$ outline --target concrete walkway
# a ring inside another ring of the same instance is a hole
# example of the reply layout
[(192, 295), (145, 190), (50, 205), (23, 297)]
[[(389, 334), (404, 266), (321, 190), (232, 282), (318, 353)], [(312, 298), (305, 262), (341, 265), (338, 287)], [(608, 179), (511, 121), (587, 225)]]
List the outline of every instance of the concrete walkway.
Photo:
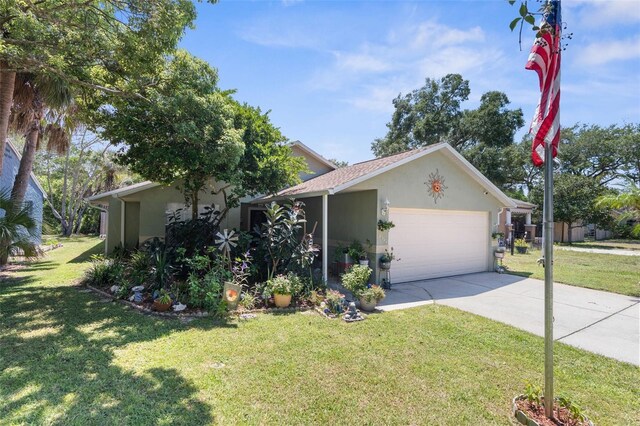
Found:
[[(511, 325), (540, 336), (544, 336), (544, 282), (540, 280), (490, 272), (473, 274), (394, 285), (380, 305), (380, 309), (386, 311), (436, 303), (450, 306)], [(640, 299), (632, 297), (555, 283), (554, 288), (554, 340), (629, 363), (640, 365)]]
[(608, 249), (588, 248), (580, 247), (558, 246), (554, 246), (554, 249), (593, 253), (604, 254), (622, 255), (629, 256), (640, 256), (640, 250), (620, 249)]

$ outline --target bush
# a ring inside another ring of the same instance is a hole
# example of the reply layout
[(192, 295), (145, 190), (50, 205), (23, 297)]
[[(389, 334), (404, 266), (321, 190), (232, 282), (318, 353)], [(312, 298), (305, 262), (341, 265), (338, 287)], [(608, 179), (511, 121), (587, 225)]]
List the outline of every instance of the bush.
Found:
[[(199, 264), (198, 270), (194, 270), (189, 276), (187, 280), (189, 300), (192, 306), (198, 308), (203, 308), (213, 314), (219, 314), (226, 311), (226, 304), (223, 300), (223, 292), (224, 282), (231, 280), (232, 276), (222, 259), (218, 258), (208, 263), (201, 258), (194, 261)], [(198, 274), (203, 270), (205, 263), (209, 269), (202, 275)]]
[(363, 265), (353, 265), (349, 270), (349, 271), (342, 275), (342, 285), (347, 289), (353, 293), (357, 297), (359, 297), (360, 293), (367, 288), (368, 281), (371, 275), (372, 271), (370, 267)]
[(91, 286), (105, 288), (113, 285), (128, 286), (128, 282), (125, 278), (125, 266), (121, 261), (114, 259), (106, 259), (103, 257), (94, 255), (92, 258), (92, 263), (88, 270), (85, 273), (85, 282)]

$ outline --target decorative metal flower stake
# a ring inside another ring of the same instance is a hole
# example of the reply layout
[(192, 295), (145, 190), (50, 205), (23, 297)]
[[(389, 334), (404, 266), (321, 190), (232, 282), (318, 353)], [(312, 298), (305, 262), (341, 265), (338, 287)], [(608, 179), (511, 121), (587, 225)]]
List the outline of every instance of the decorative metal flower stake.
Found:
[(443, 176), (439, 174), (438, 168), (436, 171), (429, 174), (428, 179), (425, 183), (427, 186), (428, 192), (431, 197), (433, 197), (435, 203), (437, 203), (437, 200), (444, 197), (444, 192), (448, 187), (444, 185), (445, 180)]
[(217, 244), (219, 249), (227, 259), (230, 263), (230, 253), (232, 248), (237, 246), (238, 237), (233, 230), (229, 231), (226, 228), (222, 233), (218, 232), (216, 236), (215, 244)]

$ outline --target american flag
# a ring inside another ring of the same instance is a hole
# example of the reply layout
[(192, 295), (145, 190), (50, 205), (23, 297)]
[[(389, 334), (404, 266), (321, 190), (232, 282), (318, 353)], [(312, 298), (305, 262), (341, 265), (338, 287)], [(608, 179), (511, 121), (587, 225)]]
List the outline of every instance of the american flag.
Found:
[(541, 166), (544, 162), (544, 152), (545, 144), (551, 144), (553, 148), (552, 156), (556, 158), (560, 134), (560, 85), (561, 51), (560, 41), (561, 29), (561, 13), (559, 0), (550, 0), (546, 5), (540, 26), (542, 35), (535, 40), (525, 68), (529, 70), (537, 71), (541, 94), (539, 103), (536, 109), (531, 126), (530, 132), (533, 136), (532, 153), (532, 160), (535, 166)]

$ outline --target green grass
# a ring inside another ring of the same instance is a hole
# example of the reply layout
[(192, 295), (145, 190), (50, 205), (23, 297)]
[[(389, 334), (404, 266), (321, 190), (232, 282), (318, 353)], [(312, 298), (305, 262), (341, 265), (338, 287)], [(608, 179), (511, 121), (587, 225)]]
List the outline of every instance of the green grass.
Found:
[(572, 244), (573, 246), (578, 247), (587, 248), (610, 249), (619, 249), (636, 250), (640, 250), (640, 240), (617, 240), (613, 239), (611, 240), (593, 241), (577, 242)]
[[(82, 293), (73, 284), (87, 264), (88, 252), (101, 251), (97, 239), (64, 240), (65, 246), (25, 269), (3, 276), (0, 285), (0, 419), (2, 424), (118, 425), (231, 424), (511, 424), (510, 399), (523, 391), (525, 381), (543, 382), (543, 339), (507, 326), (450, 308), (434, 305), (371, 316), (364, 322), (352, 324), (328, 320), (315, 314), (263, 315), (246, 322), (213, 323), (209, 318), (186, 323), (146, 316), (115, 303), (105, 303), (92, 293)], [(599, 426), (640, 423), (640, 372), (637, 367), (556, 343), (556, 390), (578, 402)]]
[[(640, 296), (640, 256), (629, 256), (583, 252), (555, 249), (554, 254), (554, 281), (577, 286), (634, 296)], [(544, 280), (544, 268), (535, 262), (542, 256), (541, 250), (529, 250), (528, 254), (506, 254), (502, 264), (508, 267), (510, 273)]]

